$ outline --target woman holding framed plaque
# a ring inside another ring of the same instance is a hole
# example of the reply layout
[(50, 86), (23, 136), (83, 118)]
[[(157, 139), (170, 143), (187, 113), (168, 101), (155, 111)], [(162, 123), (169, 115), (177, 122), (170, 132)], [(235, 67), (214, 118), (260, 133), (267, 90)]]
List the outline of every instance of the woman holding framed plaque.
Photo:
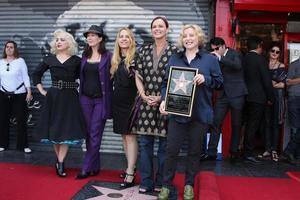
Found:
[[(172, 56), (169, 61), (162, 87), (162, 101), (160, 105), (160, 113), (167, 115), (168, 105), (164, 99), (168, 99), (168, 96), (179, 90), (185, 93), (195, 84), (195, 92), (190, 105), (192, 111), (191, 116), (183, 116), (181, 113), (177, 114), (175, 112), (169, 113), (168, 133), (167, 138), (166, 157), (163, 178), (163, 187), (157, 198), (161, 200), (168, 199), (172, 187), (172, 183), (176, 170), (177, 159), (179, 152), (184, 140), (187, 139), (188, 143), (188, 147), (185, 177), (184, 200), (194, 199), (193, 184), (194, 186), (194, 179), (199, 169), (199, 156), (201, 152), (201, 148), (203, 137), (206, 133), (210, 124), (212, 124), (213, 119), (212, 96), (213, 89), (221, 87), (223, 79), (218, 61), (215, 57), (207, 53), (203, 50), (205, 39), (204, 31), (197, 25), (184, 25), (181, 31), (179, 41), (179, 45), (185, 50)], [(169, 70), (174, 67), (195, 68), (199, 71), (190, 82), (188, 75), (185, 75), (185, 70), (181, 71), (180, 79), (169, 75), (171, 73), (176, 75)], [(170, 88), (170, 84), (175, 84), (174, 92), (169, 90), (166, 93), (166, 87)]]
[[(154, 42), (152, 43), (143, 45), (138, 51), (139, 55), (137, 61), (138, 65), (136, 72), (136, 84), (140, 95), (143, 101), (139, 108), (139, 115), (136, 126), (136, 130), (132, 130), (140, 135), (139, 140), (140, 157), (139, 161), (140, 161), (139, 169), (141, 177), (141, 182), (139, 192), (144, 193), (152, 191), (160, 191), (162, 184), (163, 167), (165, 158), (166, 136), (166, 127), (167, 125), (166, 116), (162, 116), (159, 111), (159, 107), (161, 98), (161, 86), (163, 78), (165, 74), (165, 67), (171, 55), (177, 51), (177, 48), (168, 43), (167, 36), (169, 25), (167, 19), (161, 16), (158, 16), (153, 19), (151, 23), (151, 31)], [(155, 135), (159, 140), (157, 155), (157, 170), (154, 174), (153, 169), (154, 148)]]

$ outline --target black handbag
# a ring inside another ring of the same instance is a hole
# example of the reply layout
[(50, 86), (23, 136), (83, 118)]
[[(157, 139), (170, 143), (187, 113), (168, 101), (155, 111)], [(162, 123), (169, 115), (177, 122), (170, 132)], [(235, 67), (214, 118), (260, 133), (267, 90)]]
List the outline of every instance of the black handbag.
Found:
[(138, 118), (140, 106), (141, 106), (143, 100), (142, 100), (141, 96), (137, 96), (135, 99), (133, 106), (130, 113), (128, 124), (128, 129), (127, 129), (129, 133), (130, 133), (132, 129), (136, 124)]
[(274, 76), (274, 81), (279, 82), (285, 82), (287, 78), (287, 74), (283, 69), (282, 71), (278, 71), (278, 73), (277, 73), (275, 78)]

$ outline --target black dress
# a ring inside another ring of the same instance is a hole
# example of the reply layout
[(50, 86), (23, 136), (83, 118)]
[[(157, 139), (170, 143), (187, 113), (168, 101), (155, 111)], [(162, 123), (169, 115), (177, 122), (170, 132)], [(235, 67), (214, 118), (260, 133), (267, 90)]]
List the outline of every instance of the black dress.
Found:
[(137, 95), (137, 89), (135, 83), (135, 79), (134, 70), (135, 66), (134, 61), (128, 71), (124, 62), (124, 58), (123, 58), (119, 65), (117, 70), (114, 75), (114, 88), (112, 101), (113, 115), (113, 131), (118, 134), (129, 134), (129, 118), (135, 99)]
[[(35, 131), (41, 141), (56, 144), (79, 144), (85, 136), (86, 130), (84, 120), (79, 101), (79, 95), (77, 89), (60, 89), (52, 87), (48, 89), (42, 109), (41, 115)], [(41, 83), (41, 79), (45, 71), (50, 69), (51, 79), (53, 81), (58, 81), (60, 80), (68, 82), (73, 82), (79, 78), (81, 59), (77, 56), (72, 56), (63, 63), (62, 63), (53, 55), (45, 57), (33, 74), (33, 81), (34, 85)]]
[[(272, 104), (273, 110), (273, 117), (276, 117), (277, 119), (274, 118), (276, 124), (283, 124), (284, 120), (285, 102), (285, 89), (283, 88), (274, 88), (273, 86), (274, 99), (273, 106)], [(272, 80), (278, 83), (281, 82), (285, 83), (286, 82), (287, 74), (285, 70), (285, 68), (281, 67), (278, 66), (278, 67), (274, 69), (269, 69)]]

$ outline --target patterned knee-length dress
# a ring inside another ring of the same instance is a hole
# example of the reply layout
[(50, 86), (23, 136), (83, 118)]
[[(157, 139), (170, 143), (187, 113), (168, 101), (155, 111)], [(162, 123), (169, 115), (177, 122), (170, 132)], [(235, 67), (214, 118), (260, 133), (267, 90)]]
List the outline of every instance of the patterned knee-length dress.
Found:
[[(142, 81), (144, 86), (145, 94), (146, 95), (160, 96), (161, 92), (161, 85), (165, 75), (165, 67), (167, 64), (170, 57), (173, 53), (177, 52), (177, 48), (168, 43), (161, 52), (160, 55), (156, 55), (156, 48), (155, 44), (151, 43), (152, 44), (143, 45), (139, 50), (139, 56), (137, 60), (137, 66), (136, 73)], [(142, 102), (140, 106), (139, 111), (138, 119), (136, 125), (133, 129), (133, 132), (136, 132), (138, 134), (145, 135), (166, 136), (167, 130), (166, 131), (167, 123), (167, 117), (160, 114), (159, 110), (159, 106), (149, 106), (146, 102)]]

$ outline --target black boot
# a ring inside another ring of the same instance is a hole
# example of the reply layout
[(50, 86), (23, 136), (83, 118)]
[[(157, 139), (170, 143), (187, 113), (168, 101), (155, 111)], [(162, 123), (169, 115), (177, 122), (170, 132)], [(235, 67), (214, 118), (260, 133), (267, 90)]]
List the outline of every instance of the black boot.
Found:
[(61, 162), (57, 161), (55, 165), (57, 175), (60, 177), (66, 177), (66, 174), (64, 170), (64, 162)]
[(82, 179), (88, 178), (91, 174), (90, 172), (80, 171), (82, 172), (78, 173), (75, 179), (79, 180)]

